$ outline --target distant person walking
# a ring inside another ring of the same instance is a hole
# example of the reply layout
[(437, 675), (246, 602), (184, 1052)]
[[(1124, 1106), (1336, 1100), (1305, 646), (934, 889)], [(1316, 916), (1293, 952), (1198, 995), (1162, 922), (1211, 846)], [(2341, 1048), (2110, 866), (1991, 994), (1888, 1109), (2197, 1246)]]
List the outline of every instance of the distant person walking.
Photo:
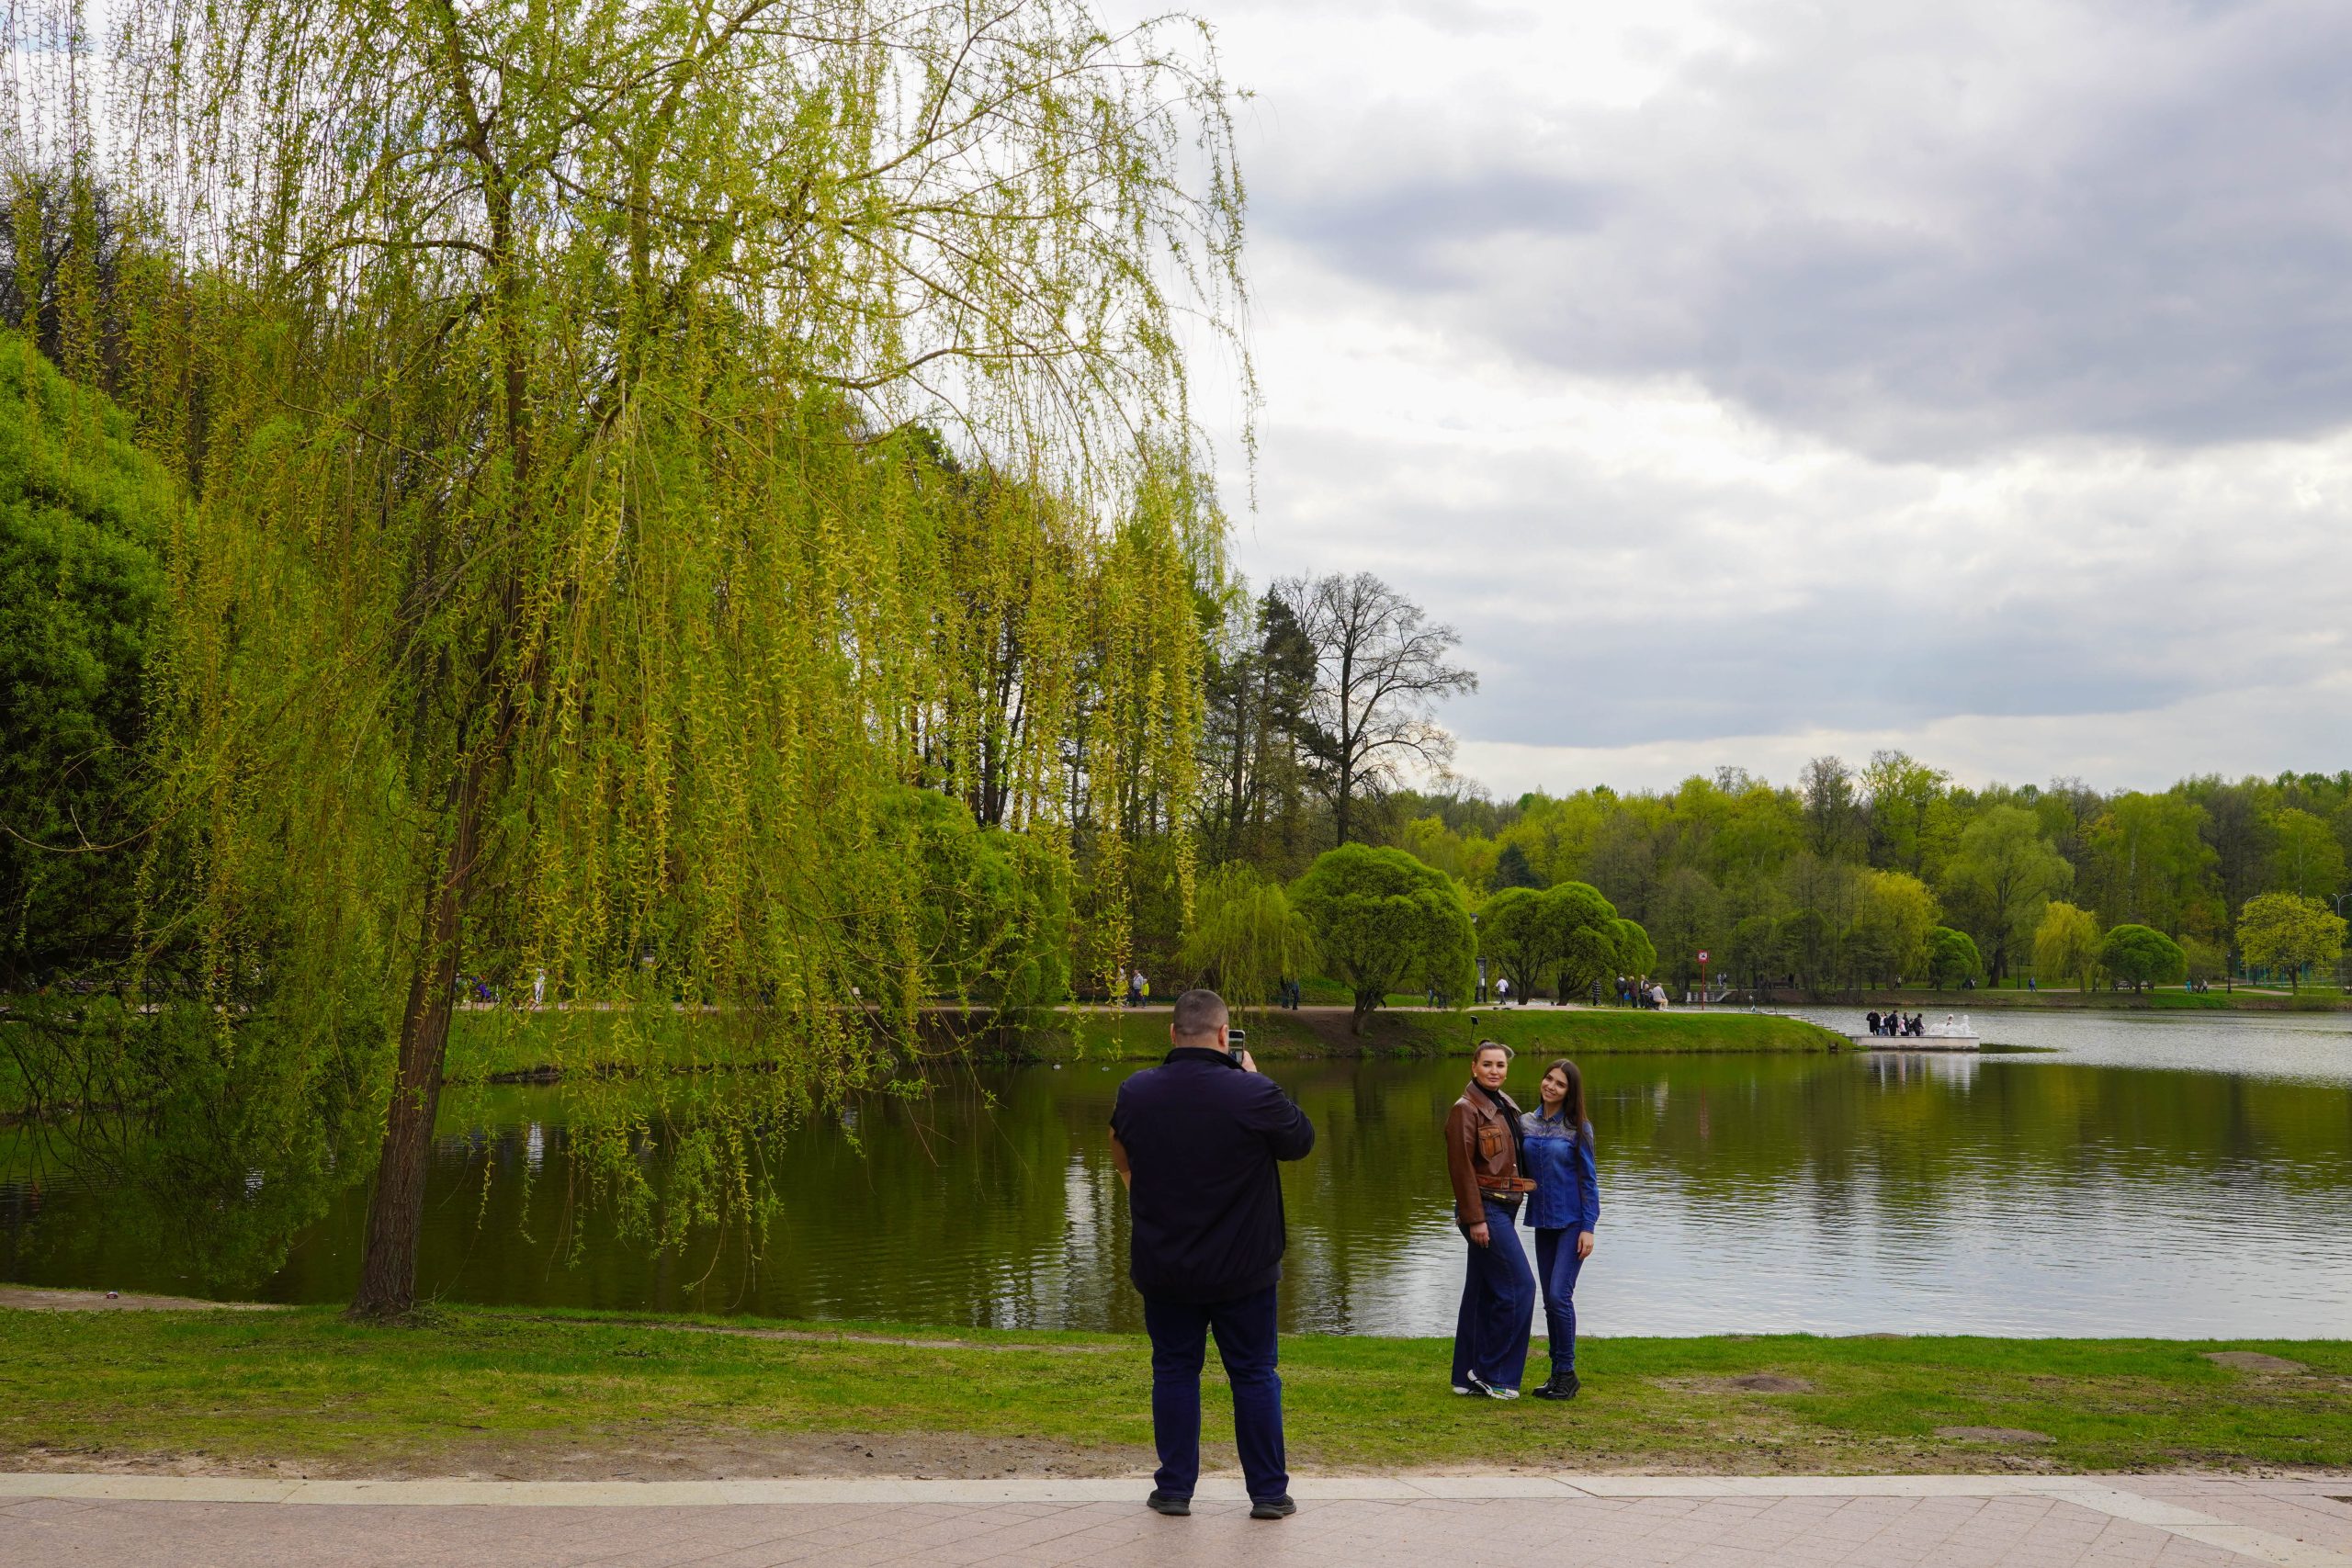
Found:
[(1451, 1382), (1455, 1393), (1517, 1399), (1527, 1357), (1535, 1284), (1515, 1229), (1521, 1200), (1535, 1185), (1522, 1177), (1519, 1154), (1521, 1111), (1503, 1090), (1512, 1053), (1499, 1042), (1483, 1041), (1474, 1055), (1471, 1080), (1448, 1114), (1444, 1136), (1457, 1226), (1467, 1243), (1465, 1280), (1457, 1318)]
[(1259, 1074), (1249, 1053), (1231, 1054), (1227, 1006), (1215, 992), (1191, 989), (1176, 998), (1170, 1029), (1172, 1048), (1161, 1065), (1129, 1077), (1118, 1091), (1111, 1119), (1113, 1160), (1128, 1190), (1131, 1221), (1130, 1278), (1143, 1298), (1145, 1325), (1152, 1344), (1152, 1412), (1159, 1466), (1147, 1505), (1161, 1514), (1187, 1516), (1199, 1472), (1200, 1382), (1207, 1337), (1213, 1332), (1232, 1393), (1238, 1447), (1255, 1518), (1281, 1518), (1296, 1511), (1288, 1495), (1276, 1339), (1276, 1289), (1287, 1235), (1276, 1162), (1303, 1158), (1313, 1148), (1316, 1129), (1274, 1081)]
[(1542, 1289), (1552, 1374), (1545, 1384), (1532, 1391), (1536, 1398), (1572, 1399), (1581, 1387), (1576, 1370), (1577, 1322), (1573, 1296), (1580, 1269), (1592, 1251), (1600, 1210), (1597, 1170), (1580, 1071), (1566, 1058), (1551, 1063), (1539, 1084), (1539, 1109), (1521, 1116), (1521, 1132), (1528, 1175), (1537, 1185), (1527, 1201), (1525, 1216), (1536, 1237), (1535, 1277)]

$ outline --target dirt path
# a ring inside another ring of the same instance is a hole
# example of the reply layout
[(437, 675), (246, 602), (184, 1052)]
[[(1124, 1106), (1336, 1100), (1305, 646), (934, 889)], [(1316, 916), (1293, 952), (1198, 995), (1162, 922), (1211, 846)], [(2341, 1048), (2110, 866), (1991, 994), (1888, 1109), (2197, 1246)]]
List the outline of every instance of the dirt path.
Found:
[(0, 1309), (62, 1312), (90, 1311), (286, 1311), (283, 1303), (225, 1302), (142, 1293), (0, 1285)]

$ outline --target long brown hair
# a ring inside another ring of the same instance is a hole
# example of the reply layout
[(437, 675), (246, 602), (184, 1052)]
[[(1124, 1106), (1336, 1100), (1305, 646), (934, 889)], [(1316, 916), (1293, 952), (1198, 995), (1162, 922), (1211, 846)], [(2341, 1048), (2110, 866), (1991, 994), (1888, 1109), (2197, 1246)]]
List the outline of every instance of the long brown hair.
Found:
[(1571, 1060), (1560, 1057), (1548, 1065), (1539, 1080), (1537, 1101), (1538, 1114), (1542, 1115), (1541, 1080), (1555, 1071), (1563, 1075), (1566, 1088), (1561, 1109), (1561, 1118), (1589, 1138), (1591, 1132), (1580, 1071)]

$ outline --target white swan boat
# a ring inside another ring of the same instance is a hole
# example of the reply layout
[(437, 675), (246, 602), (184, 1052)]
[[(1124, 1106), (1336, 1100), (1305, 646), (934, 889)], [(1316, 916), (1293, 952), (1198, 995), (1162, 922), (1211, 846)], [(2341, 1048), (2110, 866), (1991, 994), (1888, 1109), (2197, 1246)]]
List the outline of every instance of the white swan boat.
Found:
[(1968, 1015), (1946, 1013), (1940, 1021), (1928, 1021), (1923, 1034), (1872, 1034), (1866, 1031), (1848, 1034), (1857, 1048), (1887, 1051), (1972, 1051), (1981, 1049), (1982, 1039), (1974, 1031)]

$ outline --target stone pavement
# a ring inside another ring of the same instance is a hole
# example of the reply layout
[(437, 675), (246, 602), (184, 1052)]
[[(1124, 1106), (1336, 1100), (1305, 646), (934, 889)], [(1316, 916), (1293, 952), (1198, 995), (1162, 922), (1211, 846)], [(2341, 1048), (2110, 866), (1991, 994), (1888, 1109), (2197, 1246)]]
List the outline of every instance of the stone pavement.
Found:
[(979, 1568), (1250, 1562), (1282, 1568), (1927, 1568), (2352, 1567), (2352, 1477), (2287, 1480), (2149, 1476), (1637, 1477), (1634, 1476), (1301, 1477), (1293, 1488), (1302, 1511), (1284, 1522), (1250, 1521), (1235, 1482), (1205, 1482), (1190, 1519), (1161, 1518), (1140, 1506), (1144, 1484), (1130, 1481), (774, 1481), (657, 1483), (309, 1482), (112, 1475), (0, 1474), (0, 1562), (48, 1565), (475, 1564), (488, 1560), (535, 1564)]

